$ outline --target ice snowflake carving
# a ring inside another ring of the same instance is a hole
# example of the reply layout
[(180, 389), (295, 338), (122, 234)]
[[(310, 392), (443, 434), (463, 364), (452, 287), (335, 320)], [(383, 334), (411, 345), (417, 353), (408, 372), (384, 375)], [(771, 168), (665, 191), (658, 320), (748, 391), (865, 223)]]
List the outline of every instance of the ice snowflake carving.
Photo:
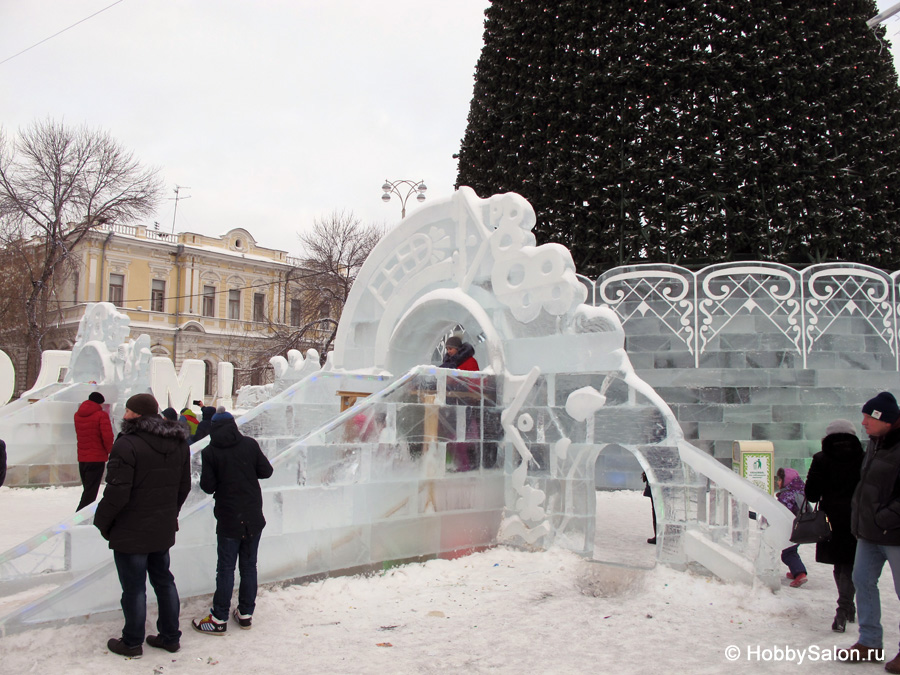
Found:
[(492, 253), (495, 260), (491, 275), (491, 281), (495, 295), (508, 307), (517, 320), (527, 323), (537, 318), (542, 309), (553, 315), (563, 315), (585, 300), (587, 291), (577, 280), (574, 264), (568, 249), (558, 244), (546, 244), (535, 247), (535, 238), (531, 230), (535, 223), (534, 212), (524, 199), (514, 193), (491, 197), (489, 205), (491, 222), (496, 228), (490, 239)]

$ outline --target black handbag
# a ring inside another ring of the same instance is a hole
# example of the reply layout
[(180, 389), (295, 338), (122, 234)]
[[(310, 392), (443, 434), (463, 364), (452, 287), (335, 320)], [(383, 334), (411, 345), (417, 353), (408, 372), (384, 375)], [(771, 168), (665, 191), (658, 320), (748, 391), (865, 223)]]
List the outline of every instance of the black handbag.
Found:
[(820, 511), (816, 502), (815, 508), (810, 508), (808, 501), (805, 497), (793, 524), (790, 541), (796, 544), (807, 544), (818, 543), (829, 540), (832, 535), (832, 529), (827, 516), (824, 511)]

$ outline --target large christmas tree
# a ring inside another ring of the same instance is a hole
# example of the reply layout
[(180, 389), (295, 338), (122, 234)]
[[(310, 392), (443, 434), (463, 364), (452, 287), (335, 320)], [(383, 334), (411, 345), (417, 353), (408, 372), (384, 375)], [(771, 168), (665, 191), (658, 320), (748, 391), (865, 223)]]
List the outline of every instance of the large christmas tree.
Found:
[(494, 0), (486, 13), (484, 40), (465, 136), (461, 145), (457, 185), (469, 185), (483, 196), (506, 191), (520, 192), (536, 208), (538, 241), (555, 241), (570, 247), (580, 272), (591, 275), (616, 264), (664, 262), (695, 265), (732, 260), (768, 260), (799, 264), (848, 259), (895, 270), (900, 264), (900, 245), (895, 234), (900, 214), (900, 91), (883, 29), (871, 30), (864, 22), (876, 13), (874, 0), (838, 0), (804, 3), (775, 0), (624, 0), (612, 3), (595, 0)]

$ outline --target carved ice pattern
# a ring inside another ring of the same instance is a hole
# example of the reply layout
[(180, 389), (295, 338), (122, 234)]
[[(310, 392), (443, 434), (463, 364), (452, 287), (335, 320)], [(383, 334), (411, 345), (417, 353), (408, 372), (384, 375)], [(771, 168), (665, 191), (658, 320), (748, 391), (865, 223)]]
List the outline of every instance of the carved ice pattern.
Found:
[(800, 271), (773, 263), (759, 264), (735, 263), (711, 266), (696, 272), (670, 265), (639, 265), (612, 269), (593, 282), (584, 279), (595, 304), (605, 304), (613, 309), (624, 326), (635, 319), (654, 318), (682, 341), (694, 357), (696, 366), (712, 340), (740, 314), (765, 317), (807, 367), (806, 359), (841, 318), (855, 317), (868, 323), (874, 334), (883, 341), (900, 369), (898, 318), (900, 314), (899, 272), (888, 274), (876, 269), (851, 263), (816, 265)]
[(490, 199), (491, 221), (496, 227), (490, 239), (494, 262), (491, 273), (492, 288), (499, 300), (509, 307), (512, 314), (519, 321), (527, 323), (537, 318), (542, 309), (556, 316), (566, 314), (585, 299), (586, 291), (575, 275), (575, 268), (569, 250), (558, 244), (546, 244), (534, 247), (535, 238), (531, 231), (535, 219), (526, 214), (532, 209), (518, 195), (502, 195)]
[(696, 333), (695, 300), (692, 293), (693, 279), (688, 271), (668, 271), (656, 268), (642, 269), (638, 271), (612, 272), (598, 279), (599, 302), (605, 303), (615, 310), (624, 326), (633, 318), (651, 316), (657, 319), (685, 344), (692, 355), (696, 349)]
[(842, 317), (857, 317), (865, 320), (871, 327), (875, 334), (885, 342), (896, 359), (897, 355), (896, 342), (897, 338), (896, 313), (892, 299), (893, 284), (891, 278), (880, 272), (856, 268), (840, 269), (829, 268), (817, 270), (808, 276), (807, 287), (808, 296), (805, 305), (807, 317), (806, 328), (807, 339), (806, 354), (811, 353), (817, 341)]
[(789, 268), (779, 269), (750, 265), (713, 270), (701, 275), (702, 298), (698, 303), (698, 309), (703, 318), (698, 330), (700, 345), (699, 353), (704, 353), (710, 341), (718, 335), (740, 314), (764, 316), (771, 325), (789, 341), (795, 351), (800, 352), (802, 333), (798, 320), (800, 301), (796, 296), (799, 275)]
[(448, 233), (443, 227), (431, 226), (427, 234), (420, 232), (412, 234), (404, 245), (400, 247), (392, 257), (383, 264), (370, 288), (371, 293), (382, 306), (386, 306), (395, 290), (411, 277), (428, 265), (446, 259), (452, 249), (452, 241)]

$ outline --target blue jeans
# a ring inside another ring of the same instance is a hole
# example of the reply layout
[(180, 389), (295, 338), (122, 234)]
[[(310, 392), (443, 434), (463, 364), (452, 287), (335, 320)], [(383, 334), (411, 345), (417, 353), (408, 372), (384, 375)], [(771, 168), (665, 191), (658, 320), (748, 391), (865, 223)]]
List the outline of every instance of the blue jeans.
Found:
[(253, 615), (257, 591), (257, 554), (262, 532), (239, 539), (217, 535), (218, 558), (216, 576), (216, 589), (213, 599), (212, 614), (221, 621), (228, 621), (234, 582), (234, 571), (237, 562), (240, 575), (240, 582), (238, 594), (238, 611), (244, 615)]
[(881, 623), (881, 610), (879, 590), (877, 584), (885, 562), (890, 564), (895, 591), (900, 599), (900, 546), (886, 546), (859, 539), (857, 545), (852, 578), (856, 591), (857, 616), (859, 627), (859, 643), (871, 648), (883, 648), (883, 631)]
[(799, 545), (794, 545), (782, 550), (781, 557), (782, 562), (788, 566), (790, 571), (795, 579), (800, 574), (806, 574), (807, 571), (798, 554)]
[(179, 598), (173, 576), (169, 569), (170, 561), (169, 550), (145, 554), (127, 554), (114, 551), (114, 558), (122, 590), (121, 604), (125, 620), (122, 639), (127, 646), (142, 645), (145, 635), (146, 609), (146, 581), (148, 576), (156, 595), (159, 614), (157, 625), (159, 635), (164, 643), (178, 642), (181, 636), (179, 628)]

